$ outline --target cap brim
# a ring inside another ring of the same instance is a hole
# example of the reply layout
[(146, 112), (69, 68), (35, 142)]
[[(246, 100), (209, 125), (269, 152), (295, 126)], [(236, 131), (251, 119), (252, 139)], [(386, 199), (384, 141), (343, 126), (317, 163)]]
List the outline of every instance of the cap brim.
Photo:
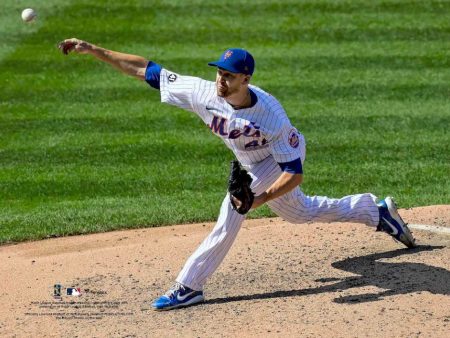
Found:
[(239, 73), (241, 72), (233, 67), (232, 67), (228, 64), (224, 62), (218, 61), (214, 61), (216, 62), (209, 62), (208, 65), (211, 66), (215, 66), (226, 70), (233, 73)]

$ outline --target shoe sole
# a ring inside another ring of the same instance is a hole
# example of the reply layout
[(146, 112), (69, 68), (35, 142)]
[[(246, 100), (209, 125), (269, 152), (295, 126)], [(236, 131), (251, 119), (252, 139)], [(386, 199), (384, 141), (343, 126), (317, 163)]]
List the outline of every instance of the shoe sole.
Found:
[(204, 301), (204, 297), (203, 295), (199, 295), (184, 303), (177, 304), (177, 305), (160, 308), (153, 307), (154, 310), (157, 311), (164, 311), (178, 308), (185, 307), (203, 302)]
[(399, 235), (399, 239), (392, 237), (405, 245), (409, 248), (413, 248), (417, 246), (415, 242), (415, 240), (406, 224), (405, 223), (401, 218), (397, 211), (397, 206), (395, 202), (392, 197), (387, 197), (385, 200), (387, 206), (390, 214), (394, 219), (400, 226), (403, 232)]

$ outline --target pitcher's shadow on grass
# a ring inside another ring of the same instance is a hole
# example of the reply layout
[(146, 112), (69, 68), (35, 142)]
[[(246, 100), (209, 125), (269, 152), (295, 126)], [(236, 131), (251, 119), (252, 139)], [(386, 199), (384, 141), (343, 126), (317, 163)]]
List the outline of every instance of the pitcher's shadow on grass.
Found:
[(207, 300), (204, 304), (217, 304), (238, 301), (292, 297), (318, 294), (328, 292), (336, 292), (364, 286), (373, 286), (386, 290), (375, 293), (353, 295), (335, 298), (334, 303), (359, 303), (379, 300), (386, 296), (390, 296), (427, 291), (434, 294), (450, 295), (450, 271), (421, 263), (412, 263), (406, 262), (398, 263), (381, 262), (377, 260), (398, 257), (404, 255), (411, 255), (421, 252), (441, 249), (445, 246), (419, 246), (413, 249), (402, 249), (358, 257), (349, 258), (332, 263), (332, 267), (359, 275), (341, 279), (333, 278), (322, 278), (315, 281), (325, 283), (338, 281), (338, 282), (313, 288), (270, 292), (266, 293), (219, 298)]

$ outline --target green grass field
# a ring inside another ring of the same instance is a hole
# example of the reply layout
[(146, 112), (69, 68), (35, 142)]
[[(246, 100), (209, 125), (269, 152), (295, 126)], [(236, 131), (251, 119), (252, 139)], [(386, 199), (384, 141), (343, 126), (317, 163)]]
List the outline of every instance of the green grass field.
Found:
[[(214, 220), (225, 193), (229, 162), (234, 156), (195, 115), (159, 102), (159, 93), (144, 83), (126, 76), (86, 55), (62, 56), (55, 46), (63, 38), (78, 37), (107, 48), (145, 56), (174, 71), (213, 80), (216, 71), (205, 63), (217, 58), (227, 47), (242, 47), (251, 51), (256, 60), (256, 71), (252, 82), (275, 95), (284, 106), (291, 120), (308, 140), (303, 189), (306, 193), (339, 197), (353, 193), (370, 191), (379, 196), (394, 195), (402, 207), (450, 203), (450, 136), (450, 1), (367, 0), (363, 1), (311, 1), (255, 0), (226, 2), (212, 1), (136, 1), (2, 0), (0, 14), (0, 243), (117, 229)], [(25, 25), (19, 17), (24, 7), (34, 7), (40, 16), (36, 22)], [(249, 215), (255, 217), (272, 215), (266, 206)]]

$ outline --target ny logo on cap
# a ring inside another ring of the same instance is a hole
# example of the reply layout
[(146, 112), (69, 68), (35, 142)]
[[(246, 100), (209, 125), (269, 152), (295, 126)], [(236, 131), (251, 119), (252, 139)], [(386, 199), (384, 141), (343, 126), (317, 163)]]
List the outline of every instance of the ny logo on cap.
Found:
[(233, 52), (229, 50), (230, 51), (227, 51), (224, 55), (224, 60), (225, 60), (230, 57), (232, 56)]

